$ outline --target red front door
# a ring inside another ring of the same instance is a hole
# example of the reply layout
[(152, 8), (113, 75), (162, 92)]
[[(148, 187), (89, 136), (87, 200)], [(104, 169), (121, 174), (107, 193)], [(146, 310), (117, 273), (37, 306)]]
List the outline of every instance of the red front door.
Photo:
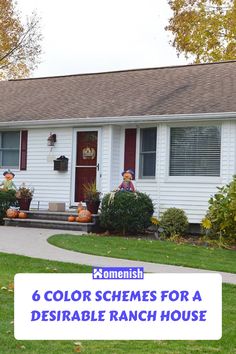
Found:
[(85, 199), (83, 191), (83, 184), (89, 183), (96, 182), (97, 160), (97, 135), (98, 137), (97, 131), (88, 131), (84, 132), (80, 131), (82, 132), (77, 132), (77, 145), (76, 160), (75, 183), (75, 202), (83, 201)]

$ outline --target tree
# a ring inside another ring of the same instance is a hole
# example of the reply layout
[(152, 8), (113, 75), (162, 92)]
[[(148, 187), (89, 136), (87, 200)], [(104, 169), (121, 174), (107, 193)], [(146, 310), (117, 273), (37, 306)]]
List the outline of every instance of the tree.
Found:
[(16, 9), (16, 3), (11, 0), (0, 0), (0, 79), (22, 78), (27, 77), (32, 70), (37, 67), (38, 61), (38, 57), (41, 52), (41, 45), (40, 47), (41, 35), (39, 25), (39, 19), (35, 13), (32, 13), (31, 17), (27, 19), (26, 24), (23, 24), (19, 13)]
[(169, 21), (169, 25), (164, 29), (171, 31), (174, 37), (171, 43), (177, 50), (178, 55), (182, 52), (187, 59), (193, 57), (195, 63), (206, 62), (211, 62), (236, 59), (236, 0), (170, 0), (169, 4), (173, 12), (173, 16)]

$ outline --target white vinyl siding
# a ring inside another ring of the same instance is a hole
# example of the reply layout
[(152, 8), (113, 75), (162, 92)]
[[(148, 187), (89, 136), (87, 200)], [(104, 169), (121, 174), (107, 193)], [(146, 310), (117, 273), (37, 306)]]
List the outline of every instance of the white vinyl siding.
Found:
[(122, 153), (123, 151), (122, 147), (123, 141), (123, 132), (120, 127), (108, 125), (102, 128), (101, 140), (101, 162), (100, 175), (101, 177), (100, 190), (103, 196), (104, 195), (112, 190), (116, 189), (120, 183), (122, 178), (121, 173), (122, 173), (123, 157)]
[(18, 131), (7, 131), (3, 132), (0, 132), (0, 166), (3, 168), (18, 168), (19, 166), (19, 160), (20, 138), (20, 132)]
[[(149, 194), (155, 205), (155, 215), (159, 217), (165, 210), (171, 207), (181, 208), (186, 212), (190, 223), (199, 223), (205, 214), (208, 207), (208, 200), (217, 190), (217, 186), (222, 186), (229, 182), (236, 171), (236, 122), (222, 119), (221, 126), (221, 172), (220, 177), (208, 176), (169, 176), (169, 160), (170, 128), (181, 128), (185, 127), (184, 123), (167, 124), (163, 123), (158, 124), (155, 128), (157, 132), (156, 159), (156, 174), (155, 179), (139, 179), (135, 181), (137, 190)], [(40, 209), (48, 209), (48, 201), (65, 201), (68, 208), (72, 199), (71, 192), (74, 188), (73, 183), (74, 169), (72, 163), (72, 151), (75, 147), (76, 142), (73, 138), (73, 128), (42, 128), (40, 129), (28, 129), (28, 150), (27, 171), (20, 171), (16, 169), (12, 169), (15, 174), (14, 182), (18, 186), (23, 182), (36, 188), (31, 207), (36, 209), (40, 201)], [(101, 128), (100, 140), (101, 148), (101, 161), (99, 173), (100, 183), (100, 190), (104, 194), (109, 192), (118, 186), (122, 179), (121, 173), (123, 169), (124, 151), (124, 131), (123, 127), (107, 125)], [(63, 155), (69, 157), (68, 172), (53, 171), (53, 159)], [(53, 148), (47, 146), (47, 139), (50, 132), (57, 134), (57, 142)], [(219, 126), (219, 122), (214, 122), (207, 121), (200, 126)], [(140, 148), (137, 148), (136, 167), (140, 156)], [(140, 147), (139, 134), (137, 140), (137, 147)], [(146, 129), (145, 125), (136, 128)], [(5, 170), (1, 168), (1, 175)], [(200, 127), (199, 122), (195, 126)]]
[[(158, 128), (158, 134), (159, 144), (157, 149), (159, 161), (157, 171), (159, 171), (157, 178), (159, 197), (157, 202), (159, 205), (160, 214), (170, 207), (175, 207), (183, 209), (187, 214), (190, 223), (199, 223), (204, 216), (208, 207), (208, 201), (217, 191), (217, 186), (222, 186), (230, 181), (234, 172), (234, 166), (233, 162), (236, 157), (236, 152), (234, 148), (236, 138), (235, 133), (236, 122), (222, 121), (221, 126), (221, 173), (220, 177), (196, 176), (169, 176), (169, 163), (168, 150), (170, 127), (165, 124), (160, 124)], [(217, 126), (219, 125), (205, 122), (205, 126)], [(178, 125), (176, 122), (176, 127), (183, 128), (183, 124)], [(197, 122), (195, 126), (200, 126)]]
[[(235, 172), (236, 160), (236, 122), (223, 121), (220, 125), (221, 156), (220, 159), (221, 172), (220, 176), (169, 176), (169, 151), (168, 146), (170, 146), (170, 128), (169, 124), (162, 123), (157, 125), (157, 131), (156, 180), (138, 179), (136, 183), (137, 190), (147, 193), (153, 200), (155, 207), (155, 215), (159, 217), (166, 210), (171, 207), (181, 208), (185, 211), (190, 223), (200, 223), (205, 214), (208, 207), (208, 201), (217, 191), (217, 186), (221, 186), (229, 182)], [(202, 126), (206, 127), (211, 126), (218, 127), (219, 123), (209, 123), (205, 122)], [(180, 128), (185, 127), (182, 123), (176, 123), (173, 127)], [(196, 127), (201, 126), (197, 122)], [(137, 153), (137, 159), (140, 157)], [(188, 128), (190, 125), (186, 125)]]
[[(58, 128), (56, 129), (47, 128), (43, 129), (28, 129), (28, 136), (27, 171), (20, 171), (16, 169), (12, 169), (15, 174), (14, 182), (18, 188), (23, 182), (30, 186), (34, 187), (35, 191), (31, 205), (32, 208), (48, 209), (48, 202), (52, 201), (59, 202), (65, 202), (68, 208), (70, 204), (70, 190), (71, 176), (72, 130), (71, 128)], [(69, 160), (68, 171), (62, 172), (54, 171), (54, 165), (53, 160), (62, 155), (65, 155)], [(57, 135), (57, 141), (54, 147), (47, 146), (47, 139), (50, 133), (50, 130)]]
[(100, 174), (101, 178), (100, 189), (101, 193), (103, 194), (107, 193), (110, 189), (111, 171), (111, 138), (112, 136), (111, 131), (111, 127), (109, 126), (105, 126), (102, 128), (101, 137), (101, 159)]
[(170, 165), (169, 176), (220, 176), (221, 146), (221, 130), (219, 126), (194, 126), (190, 127), (170, 127)]
[(116, 190), (120, 183), (121, 183), (122, 177), (121, 172), (122, 174), (122, 168), (121, 168), (123, 161), (123, 155), (120, 153), (124, 151), (122, 150), (121, 152), (121, 136), (123, 137), (121, 130), (121, 128), (119, 127), (113, 126), (112, 129), (111, 150), (111, 173), (110, 190)]

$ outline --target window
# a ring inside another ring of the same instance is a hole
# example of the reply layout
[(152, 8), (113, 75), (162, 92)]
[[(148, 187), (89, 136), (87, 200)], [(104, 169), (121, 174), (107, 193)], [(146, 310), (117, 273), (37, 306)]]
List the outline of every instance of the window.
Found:
[(19, 158), (20, 138), (20, 132), (16, 132), (10, 131), (12, 132), (0, 132), (0, 164), (1, 168), (18, 168), (19, 166)]
[(144, 129), (140, 129), (140, 162), (139, 177), (145, 179), (150, 179), (155, 177), (156, 163), (156, 128), (146, 128)]
[(197, 127), (178, 127), (170, 129), (170, 168), (169, 172), (170, 176), (220, 176), (221, 139), (221, 130), (219, 126), (207, 126)]

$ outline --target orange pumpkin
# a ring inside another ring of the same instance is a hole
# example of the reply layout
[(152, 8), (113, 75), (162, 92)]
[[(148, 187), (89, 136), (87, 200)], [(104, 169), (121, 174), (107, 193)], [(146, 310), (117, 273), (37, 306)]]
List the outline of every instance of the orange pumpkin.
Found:
[(83, 223), (87, 223), (91, 221), (92, 217), (92, 215), (90, 211), (86, 210), (81, 210), (83, 211), (80, 211), (77, 218), (75, 219), (79, 219), (76, 221)]
[(28, 214), (22, 211), (20, 211), (18, 215), (19, 218), (22, 219), (26, 219), (28, 215), (26, 215)]
[(74, 216), (70, 215), (68, 218), (69, 223), (70, 222), (74, 222), (76, 218)]
[(18, 211), (14, 209), (10, 209), (12, 208), (8, 209), (7, 208), (6, 215), (8, 218), (17, 218), (18, 216)]
[(79, 204), (78, 202), (78, 207), (77, 209), (78, 215), (80, 211), (84, 210), (83, 204), (80, 202)]

